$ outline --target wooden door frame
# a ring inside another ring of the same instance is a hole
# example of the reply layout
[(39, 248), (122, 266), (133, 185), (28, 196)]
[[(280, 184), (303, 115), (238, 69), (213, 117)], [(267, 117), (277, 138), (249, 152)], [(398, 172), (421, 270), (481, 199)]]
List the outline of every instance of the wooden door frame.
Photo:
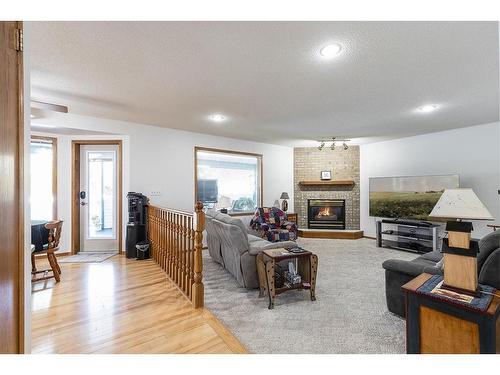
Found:
[[(24, 99), (24, 58), (22, 50), (18, 30), (23, 31), (23, 23), (19, 21), (2, 21), (1, 60), (9, 63), (0, 65), (2, 80), (1, 108), (6, 111), (1, 115), (0, 124), (2, 128), (1, 148), (6, 158), (10, 156), (13, 162), (6, 165), (10, 178), (6, 178), (5, 186), (6, 190), (1, 199), (2, 209), (4, 202), (7, 209), (3, 213), (11, 222), (2, 223), (11, 227), (1, 229), (9, 238), (9, 242), (2, 244), (2, 254), (3, 258), (0, 270), (3, 276), (0, 282), (0, 293), (6, 291), (6, 299), (0, 302), (6, 305), (5, 313), (1, 318), (8, 330), (0, 332), (0, 354), (9, 354), (22, 353), (26, 352), (25, 331), (25, 293), (30, 284), (25, 281), (25, 262), (26, 258), (25, 233), (25, 189), (24, 182), (26, 146), (25, 142)], [(1, 241), (8, 241), (3, 237)]]
[(117, 192), (118, 209), (117, 213), (118, 219), (118, 228), (117, 232), (118, 238), (118, 248), (119, 254), (122, 254), (122, 223), (123, 179), (123, 153), (122, 140), (72, 140), (72, 159), (71, 166), (72, 182), (71, 186), (72, 191), (71, 196), (71, 254), (77, 254), (80, 250), (80, 206), (79, 202), (80, 182), (80, 151), (81, 145), (118, 145), (117, 165), (118, 193)]

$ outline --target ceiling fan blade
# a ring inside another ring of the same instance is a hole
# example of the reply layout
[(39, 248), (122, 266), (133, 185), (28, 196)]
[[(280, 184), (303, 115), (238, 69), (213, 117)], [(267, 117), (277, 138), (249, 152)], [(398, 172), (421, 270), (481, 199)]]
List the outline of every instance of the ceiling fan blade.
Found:
[(33, 100), (31, 100), (31, 108), (35, 108), (37, 109), (54, 111), (64, 113), (68, 113), (68, 107), (66, 106), (49, 103)]

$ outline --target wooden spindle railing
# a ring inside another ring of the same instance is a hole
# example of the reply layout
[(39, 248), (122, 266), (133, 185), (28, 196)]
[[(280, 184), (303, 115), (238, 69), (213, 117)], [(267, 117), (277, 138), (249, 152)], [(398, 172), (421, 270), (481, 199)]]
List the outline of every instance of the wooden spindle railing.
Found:
[(202, 248), (203, 232), (205, 225), (205, 216), (202, 202), (197, 202), (194, 213), (190, 213), (153, 206), (148, 206), (148, 237), (150, 241), (152, 258), (156, 261), (169, 277), (190, 300), (195, 308), (204, 307), (204, 288), (202, 280)]

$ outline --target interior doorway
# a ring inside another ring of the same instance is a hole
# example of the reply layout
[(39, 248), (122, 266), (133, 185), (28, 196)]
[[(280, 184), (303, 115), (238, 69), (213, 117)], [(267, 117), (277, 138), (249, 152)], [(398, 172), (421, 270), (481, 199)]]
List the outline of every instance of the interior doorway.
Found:
[(72, 141), (72, 253), (75, 254), (82, 251), (89, 252), (122, 252), (122, 142), (112, 140), (88, 141)]

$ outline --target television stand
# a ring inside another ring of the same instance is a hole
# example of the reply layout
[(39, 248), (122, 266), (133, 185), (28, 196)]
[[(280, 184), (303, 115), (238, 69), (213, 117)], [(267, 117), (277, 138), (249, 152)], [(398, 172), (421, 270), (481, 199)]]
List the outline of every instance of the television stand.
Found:
[(384, 219), (376, 221), (376, 239), (377, 247), (391, 248), (420, 253), (425, 253), (438, 250), (438, 229), (440, 225), (428, 222), (398, 219)]

